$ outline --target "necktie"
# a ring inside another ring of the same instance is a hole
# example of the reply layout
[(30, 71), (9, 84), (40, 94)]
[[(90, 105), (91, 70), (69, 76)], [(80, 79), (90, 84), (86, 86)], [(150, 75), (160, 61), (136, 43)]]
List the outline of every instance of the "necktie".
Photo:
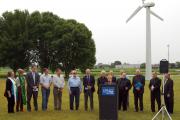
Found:
[(88, 80), (88, 84), (90, 84), (90, 76), (89, 75), (87, 76)]
[(33, 71), (33, 75), (34, 85), (35, 83), (35, 73)]

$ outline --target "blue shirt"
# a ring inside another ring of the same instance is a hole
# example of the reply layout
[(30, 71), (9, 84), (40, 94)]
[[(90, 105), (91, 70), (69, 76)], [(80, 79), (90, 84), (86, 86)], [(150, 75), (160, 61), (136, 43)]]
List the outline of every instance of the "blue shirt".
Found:
[(79, 87), (80, 91), (82, 91), (82, 85), (81, 81), (79, 77), (70, 77), (68, 80), (68, 89), (70, 90), (71, 87)]

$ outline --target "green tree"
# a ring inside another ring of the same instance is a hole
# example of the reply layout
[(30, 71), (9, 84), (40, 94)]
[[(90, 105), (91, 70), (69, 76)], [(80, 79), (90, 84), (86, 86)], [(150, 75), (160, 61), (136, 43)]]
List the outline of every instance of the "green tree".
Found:
[(51, 44), (54, 39), (55, 41), (55, 27), (59, 21), (59, 17), (50, 12), (45, 12), (41, 13), (37, 11), (36, 11), (31, 14), (30, 19), (29, 29), (31, 37), (31, 42), (32, 40), (34, 44), (35, 43), (33, 50), (34, 49), (39, 51), (39, 60), (38, 62), (41, 67), (42, 68), (47, 67), (47, 68), (54, 64), (52, 60), (53, 56), (52, 54), (53, 52), (51, 48)]
[(140, 68), (144, 69), (146, 66), (145, 62), (144, 64), (143, 62), (140, 66)]
[(5, 12), (0, 19), (0, 60), (1, 66), (10, 66), (15, 72), (19, 68), (25, 68), (29, 65), (34, 62), (39, 63), (40, 67), (42, 68), (46, 67), (51, 69), (54, 72), (57, 67), (61, 68), (65, 71), (66, 77), (71, 70), (77, 68), (84, 72), (85, 68), (92, 68), (96, 62), (95, 53), (96, 52), (94, 40), (92, 38), (92, 34), (90, 30), (83, 24), (79, 23), (74, 20), (65, 20), (50, 12), (45, 12), (41, 13), (36, 11), (30, 14), (26, 11), (15, 10), (14, 12)]
[[(78, 23), (74, 20), (67, 20), (60, 26), (62, 27), (57, 27), (57, 31), (59, 31), (59, 34), (56, 34), (60, 37), (55, 37), (60, 39), (55, 40), (53, 43), (54, 48), (57, 48), (56, 51), (59, 55), (58, 58), (58, 62), (63, 64), (62, 65), (62, 66), (67, 76), (72, 69), (76, 69), (77, 68), (84, 72), (86, 68), (92, 68), (96, 62), (95, 53), (96, 52), (94, 40), (92, 38), (92, 34), (84, 24)], [(60, 33), (64, 32), (63, 33), (63, 34)]]
[(25, 10), (26, 11), (22, 11), (16, 10), (13, 12), (4, 12), (0, 18), (0, 59), (1, 66), (8, 66), (14, 70), (16, 72), (17, 69), (20, 68), (26, 68), (29, 64), (28, 57), (26, 53), (28, 48), (30, 48), (32, 45), (28, 38), (28, 31), (27, 26), (29, 18), (29, 12)]

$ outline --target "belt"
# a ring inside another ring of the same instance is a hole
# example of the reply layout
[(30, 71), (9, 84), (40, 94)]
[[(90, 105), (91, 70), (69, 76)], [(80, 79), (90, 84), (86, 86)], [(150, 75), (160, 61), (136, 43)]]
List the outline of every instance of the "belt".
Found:
[(58, 90), (58, 91), (62, 90), (62, 88), (56, 87), (53, 88)]
[(72, 88), (80, 88), (78, 87), (69, 87)]

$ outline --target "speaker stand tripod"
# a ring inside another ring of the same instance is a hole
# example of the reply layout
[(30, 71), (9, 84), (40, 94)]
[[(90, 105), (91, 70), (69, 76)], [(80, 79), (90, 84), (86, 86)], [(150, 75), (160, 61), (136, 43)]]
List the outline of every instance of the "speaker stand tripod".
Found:
[(158, 114), (159, 116), (162, 112), (162, 120), (165, 120), (165, 115), (166, 113), (169, 119), (169, 120), (173, 120), (172, 119), (166, 108), (164, 100), (164, 92), (165, 78), (163, 74), (163, 83), (162, 88), (163, 86), (162, 95), (162, 103), (161, 108), (158, 112), (152, 119), (153, 120), (154, 120), (158, 119), (159, 120), (158, 117)]

